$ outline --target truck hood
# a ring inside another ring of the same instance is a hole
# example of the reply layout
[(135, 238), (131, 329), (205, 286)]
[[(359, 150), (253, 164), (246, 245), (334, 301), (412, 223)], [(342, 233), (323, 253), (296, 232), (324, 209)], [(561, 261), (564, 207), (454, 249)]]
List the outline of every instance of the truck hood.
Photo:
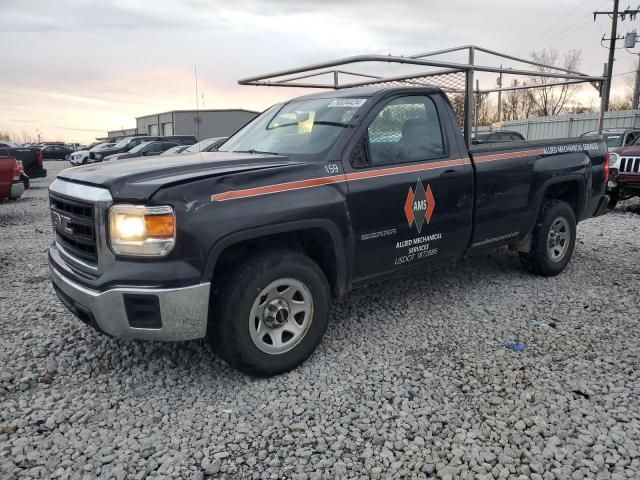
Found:
[(114, 199), (125, 201), (143, 201), (148, 199), (160, 188), (171, 185), (204, 178), (226, 175), (247, 171), (260, 170), (299, 164), (286, 157), (277, 155), (247, 154), (220, 152), (202, 152), (190, 154), (179, 154), (175, 156), (155, 156), (147, 158), (138, 157), (130, 159), (92, 164), (66, 169), (57, 176), (61, 179), (84, 184), (104, 187), (109, 189)]
[(615, 153), (622, 156), (640, 156), (640, 145), (629, 145), (631, 146), (620, 147), (615, 150)]

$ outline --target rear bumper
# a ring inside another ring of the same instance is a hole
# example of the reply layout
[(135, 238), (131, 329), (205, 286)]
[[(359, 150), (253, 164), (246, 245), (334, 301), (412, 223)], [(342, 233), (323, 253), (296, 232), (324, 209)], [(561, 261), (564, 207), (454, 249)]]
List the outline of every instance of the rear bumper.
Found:
[(23, 194), (25, 190), (25, 186), (21, 179), (20, 181), (12, 183), (10, 193), (10, 199), (15, 199), (19, 198)]
[(203, 283), (187, 287), (167, 289), (130, 287), (119, 287), (100, 292), (92, 290), (78, 284), (67, 278), (49, 261), (51, 279), (56, 293), (64, 305), (83, 322), (104, 333), (116, 338), (167, 341), (190, 340), (205, 337), (207, 328), (210, 283)]
[(34, 167), (25, 172), (31, 178), (43, 178), (47, 176), (47, 170), (41, 167)]

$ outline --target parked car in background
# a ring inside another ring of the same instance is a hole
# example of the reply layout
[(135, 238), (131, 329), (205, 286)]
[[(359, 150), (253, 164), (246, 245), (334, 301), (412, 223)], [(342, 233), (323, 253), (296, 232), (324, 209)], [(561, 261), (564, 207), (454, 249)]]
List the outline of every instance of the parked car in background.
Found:
[(20, 180), (22, 181), (25, 190), (29, 188), (30, 186), (30, 180), (29, 176), (25, 173), (23, 162), (21, 160), (17, 160), (18, 166), (19, 164), (20, 176)]
[(13, 157), (18, 160), (22, 161), (25, 173), (27, 175), (31, 178), (35, 178), (46, 177), (47, 171), (43, 166), (43, 155), (40, 147), (28, 147), (20, 146), (12, 142), (4, 141), (0, 141), (0, 157)]
[(21, 174), (19, 162), (15, 157), (7, 156), (0, 156), (0, 200), (11, 199), (17, 199), (23, 194), (25, 187), (21, 178)]
[(174, 155), (178, 154), (182, 152), (186, 149), (190, 147), (189, 146), (183, 145), (179, 145), (174, 147), (173, 147), (161, 153), (161, 155)]
[(126, 137), (112, 147), (99, 152), (90, 152), (90, 159), (98, 162), (101, 161), (108, 156), (128, 152), (142, 143), (153, 141), (170, 141), (174, 142), (178, 145), (191, 145), (197, 142), (196, 137), (191, 135), (157, 136), (141, 135), (136, 135), (134, 136)]
[[(602, 136), (610, 152), (614, 152), (624, 146), (631, 145), (640, 137), (640, 129), (627, 129), (622, 128), (618, 129), (602, 129)], [(581, 135), (581, 137), (592, 136), (598, 136), (598, 131), (590, 131)]]
[(63, 160), (67, 156), (74, 152), (73, 150), (65, 146), (61, 145), (46, 145), (42, 147), (42, 154), (44, 159), (54, 160)]
[(503, 130), (504, 131), (486, 132), (480, 132), (476, 135), (473, 135), (472, 143), (475, 144), (498, 143), (506, 142), (519, 141), (524, 141), (525, 139), (523, 135), (518, 132), (513, 131), (509, 131)]
[(81, 150), (74, 152), (69, 155), (69, 160), (71, 164), (75, 166), (84, 164), (91, 163), (89, 158), (90, 152), (99, 152), (106, 149), (113, 147), (116, 143), (100, 143), (86, 150)]
[(108, 156), (104, 158), (104, 161), (110, 161), (127, 159), (140, 157), (153, 156), (159, 155), (168, 149), (179, 146), (176, 142), (162, 141), (152, 141), (143, 143), (135, 147), (128, 152)]
[(184, 150), (183, 153), (188, 153), (205, 152), (216, 151), (229, 137), (214, 137), (212, 138), (206, 139), (192, 145)]
[(607, 187), (607, 192), (610, 198), (608, 207), (613, 210), (619, 201), (628, 199), (634, 197), (640, 197), (640, 137), (636, 137), (635, 143), (617, 148), (615, 152), (611, 152), (610, 170), (611, 172)]

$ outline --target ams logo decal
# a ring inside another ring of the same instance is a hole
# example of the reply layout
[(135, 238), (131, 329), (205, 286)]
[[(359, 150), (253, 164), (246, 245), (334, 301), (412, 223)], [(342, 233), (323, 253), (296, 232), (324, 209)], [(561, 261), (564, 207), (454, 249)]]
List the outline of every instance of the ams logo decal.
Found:
[(419, 178), (414, 189), (410, 186), (405, 203), (404, 210), (410, 228), (414, 223), (419, 234), (424, 223), (429, 224), (432, 218), (435, 209), (436, 203), (432, 190), (428, 183), (426, 191), (422, 182)]

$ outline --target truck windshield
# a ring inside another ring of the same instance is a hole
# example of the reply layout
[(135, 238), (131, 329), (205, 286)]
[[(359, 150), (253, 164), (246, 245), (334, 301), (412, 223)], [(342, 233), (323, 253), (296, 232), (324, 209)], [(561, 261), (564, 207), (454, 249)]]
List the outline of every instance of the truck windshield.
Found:
[(603, 134), (603, 137), (608, 147), (617, 147), (622, 145), (623, 134)]
[(225, 142), (219, 151), (231, 152), (280, 154), (288, 156), (323, 159), (361, 106), (367, 101), (362, 98), (324, 98), (297, 101), (276, 105), (267, 110)]

